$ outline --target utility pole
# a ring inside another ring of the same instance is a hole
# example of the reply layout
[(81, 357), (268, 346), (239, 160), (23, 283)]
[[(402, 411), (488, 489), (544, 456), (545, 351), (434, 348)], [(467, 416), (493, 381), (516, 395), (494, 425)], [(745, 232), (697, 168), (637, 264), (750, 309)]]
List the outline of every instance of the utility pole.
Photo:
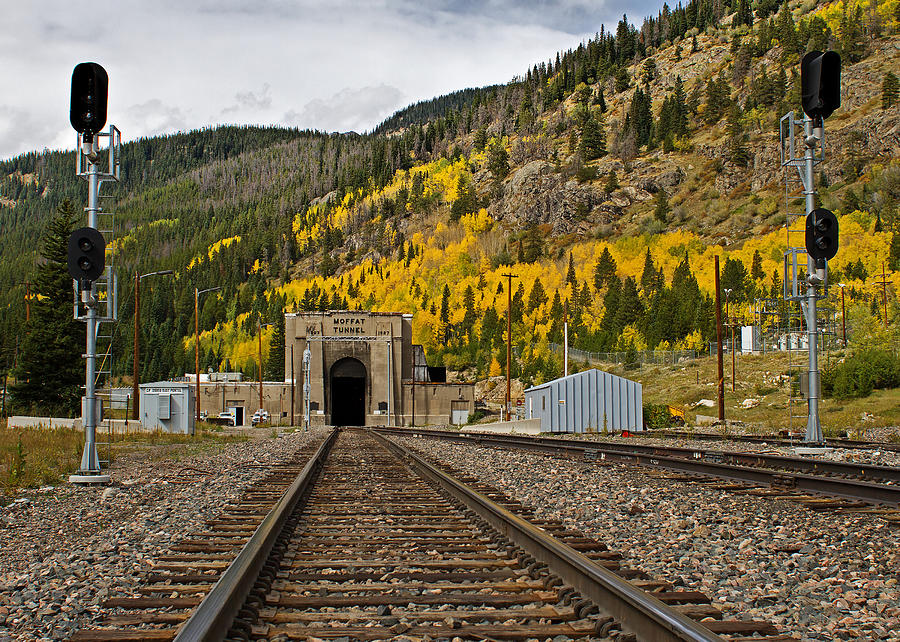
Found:
[(717, 370), (718, 376), (717, 385), (718, 407), (718, 420), (724, 424), (725, 420), (724, 387), (724, 371), (723, 360), (722, 315), (720, 295), (720, 275), (719, 258), (717, 254), (715, 257), (715, 296), (716, 318), (717, 340)]
[(511, 401), (511, 382), (510, 378), (511, 366), (511, 299), (512, 295), (511, 288), (512, 278), (519, 278), (511, 273), (507, 273), (501, 275), (508, 279), (508, 303), (507, 326), (507, 347), (506, 370), (506, 386), (505, 409), (505, 420), (510, 421)]
[(262, 364), (261, 332), (263, 328), (272, 325), (272, 323), (268, 323), (264, 324), (258, 324), (258, 364), (259, 386), (259, 409), (263, 410), (263, 387)]
[(724, 291), (726, 300), (725, 313), (725, 325), (731, 329), (731, 343), (732, 365), (732, 392), (735, 392), (735, 373), (736, 369), (735, 360), (736, 356), (735, 331), (736, 322), (730, 313), (730, 297), (733, 292), (733, 288), (725, 288)]
[(195, 287), (194, 308), (194, 319), (195, 331), (194, 335), (195, 341), (195, 380), (196, 412), (196, 422), (200, 421), (201, 412), (199, 378), (200, 374), (199, 359), (199, 295), (208, 292), (222, 290), (221, 286), (210, 288), (199, 290)]
[(564, 377), (568, 375), (568, 299), (566, 299), (564, 306)]
[(887, 300), (887, 286), (889, 283), (887, 279), (886, 271), (884, 262), (882, 262), (882, 281), (876, 281), (876, 283), (882, 286), (883, 302), (883, 325), (886, 330), (888, 325)]
[(173, 270), (164, 270), (141, 275), (135, 271), (135, 293), (133, 353), (133, 387), (132, 394), (133, 402), (131, 411), (132, 419), (136, 421), (140, 420), (139, 413), (139, 385), (140, 381), (139, 354), (140, 347), (139, 338), (140, 296), (140, 283), (143, 278), (158, 275), (169, 275), (173, 274)]
[(296, 424), (295, 417), (295, 385), (294, 362), (294, 357), (293, 342), (290, 351), (290, 358), (291, 366), (290, 370), (291, 382), (291, 428)]
[(303, 358), (303, 375), (304, 383), (303, 387), (304, 395), (304, 412), (305, 430), (310, 430), (311, 426), (311, 409), (310, 404), (311, 388), (310, 377), (311, 355), (308, 338), (306, 344), (304, 351)]
[(839, 283), (838, 286), (841, 291), (842, 315), (842, 337), (843, 345), (846, 349), (847, 344), (846, 331), (846, 327), (845, 296), (844, 290), (847, 285), (843, 283)]

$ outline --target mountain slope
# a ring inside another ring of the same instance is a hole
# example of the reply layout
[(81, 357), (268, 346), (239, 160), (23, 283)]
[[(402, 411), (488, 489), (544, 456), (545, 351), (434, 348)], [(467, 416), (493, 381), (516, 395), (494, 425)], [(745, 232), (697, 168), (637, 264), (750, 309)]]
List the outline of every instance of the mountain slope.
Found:
[[(205, 296), (200, 316), (204, 366), (254, 369), (256, 322), (277, 319), (285, 308), (355, 307), (415, 312), (418, 337), (434, 359), (484, 374), (499, 368), (506, 303), (504, 272), (516, 272), (513, 305), (518, 356), (513, 370), (534, 381), (553, 376), (561, 368), (547, 345), (560, 337), (562, 308), (568, 300), (574, 345), (586, 349), (631, 349), (661, 345), (702, 347), (711, 336), (712, 255), (725, 254), (723, 278), (742, 315), (756, 296), (778, 296), (784, 237), (784, 194), (777, 139), (777, 119), (799, 101), (797, 62), (808, 46), (838, 46), (845, 56), (843, 108), (826, 123), (828, 161), (821, 166), (822, 202), (842, 214), (842, 248), (832, 276), (852, 284), (850, 302), (866, 315), (872, 296), (865, 279), (892, 255), (893, 227), (900, 182), (897, 105), (882, 108), (881, 79), (898, 65), (897, 1), (781, 7), (763, 1), (747, 19), (745, 3), (692, 2), (647, 19), (639, 29), (626, 23), (527, 71), (523, 78), (504, 86), (462, 91), (401, 110), (367, 137), (278, 130), (250, 131), (211, 130), (126, 148), (133, 162), (117, 206), (123, 230), (113, 247), (124, 272), (176, 269), (176, 278), (148, 283), (144, 377), (158, 378), (192, 369), (192, 289), (223, 285), (223, 292)], [(83, 187), (58, 177), (71, 174), (71, 157), (53, 154), (23, 158), (2, 168), (3, 266), (0, 281), (7, 293), (0, 322), (4, 352), (12, 354), (21, 314), (21, 257), (37, 231), (38, 214), (66, 196), (83, 200)], [(131, 323), (131, 292), (122, 275), (120, 329)], [(128, 373), (130, 338), (122, 330), (115, 371)], [(218, 138), (236, 136), (243, 142), (217, 148)]]

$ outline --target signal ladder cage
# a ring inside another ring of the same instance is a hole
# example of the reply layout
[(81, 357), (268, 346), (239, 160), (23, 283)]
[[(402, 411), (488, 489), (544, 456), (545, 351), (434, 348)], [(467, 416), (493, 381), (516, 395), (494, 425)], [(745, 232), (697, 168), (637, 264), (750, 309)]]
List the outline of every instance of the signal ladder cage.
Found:
[[(804, 118), (796, 118), (792, 110), (780, 119), (780, 152), (785, 184), (786, 240), (783, 269), (783, 298), (788, 304), (788, 313), (782, 320), (788, 324), (780, 326), (778, 331), (788, 356), (788, 371), (790, 386), (788, 406), (790, 434), (805, 430), (808, 419), (808, 401), (807, 397), (809, 354), (809, 338), (805, 312), (807, 305), (807, 281), (808, 259), (805, 242), (807, 208), (806, 203), (807, 181), (809, 190), (813, 189), (814, 175), (806, 176), (806, 151)], [(827, 365), (831, 356), (830, 351), (837, 343), (837, 327), (835, 307), (827, 300), (829, 288), (828, 270), (826, 268), (826, 279), (816, 295), (816, 315), (818, 348)], [(820, 129), (823, 136), (814, 150), (813, 161), (814, 168), (824, 161), (824, 129)]]
[[(97, 423), (97, 449), (101, 470), (110, 468), (114, 430), (112, 419), (112, 388), (110, 384), (114, 330), (118, 317), (117, 279), (114, 262), (115, 253), (107, 252), (104, 273), (94, 283), (93, 292), (97, 300), (97, 316), (95, 350), (97, 367), (95, 371), (95, 394), (100, 402), (100, 419)], [(114, 243), (116, 237), (115, 212), (112, 207), (103, 207), (104, 200), (111, 201), (115, 196), (100, 194), (105, 183), (118, 183), (120, 178), (121, 152), (121, 132), (111, 124), (108, 131), (95, 134), (101, 158), (96, 165), (100, 166), (105, 151), (107, 163), (106, 171), (98, 171), (98, 183), (99, 209), (97, 213), (97, 225), (105, 240), (107, 249)], [(89, 160), (83, 149), (83, 135), (79, 132), (76, 150), (76, 175), (87, 183), (91, 174), (88, 170)], [(76, 320), (83, 321), (87, 319), (86, 309), (81, 302), (77, 283), (73, 281), (73, 315)], [(102, 423), (106, 429), (106, 441), (100, 441)], [(102, 141), (107, 144), (104, 150)]]

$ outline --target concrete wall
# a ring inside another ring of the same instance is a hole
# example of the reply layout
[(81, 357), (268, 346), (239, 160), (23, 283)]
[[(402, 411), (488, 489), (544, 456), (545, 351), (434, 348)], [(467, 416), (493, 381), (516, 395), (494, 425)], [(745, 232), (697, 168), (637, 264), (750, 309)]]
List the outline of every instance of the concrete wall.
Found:
[[(210, 418), (231, 407), (242, 407), (244, 411), (244, 424), (249, 426), (252, 415), (259, 407), (259, 382), (206, 382), (200, 381), (200, 410), (208, 413)], [(291, 425), (291, 382), (263, 382), (263, 409), (269, 412), (271, 425)], [(295, 406), (297, 422), (302, 422), (302, 408), (299, 400)]]
[(498, 422), (475, 425), (463, 428), (461, 432), (472, 433), (479, 433), (526, 434), (536, 435), (541, 433), (541, 420), (537, 418), (531, 419)]
[[(10, 416), (8, 422), (8, 429), (49, 429), (66, 428), (82, 430), (82, 423), (80, 418), (61, 418), (18, 416)], [(145, 432), (155, 432), (155, 430), (144, 427), (140, 421), (119, 419), (106, 419), (97, 428), (98, 434), (102, 436), (110, 431), (117, 436)]]
[[(404, 381), (403, 386), (403, 405), (404, 411), (400, 419), (400, 425), (412, 425), (414, 420), (416, 426), (424, 426), (432, 424), (449, 424), (451, 417), (451, 412), (454, 408), (465, 409), (470, 416), (474, 411), (474, 384), (468, 383), (418, 383), (414, 384), (410, 381)], [(415, 393), (415, 401), (413, 404), (413, 389)]]

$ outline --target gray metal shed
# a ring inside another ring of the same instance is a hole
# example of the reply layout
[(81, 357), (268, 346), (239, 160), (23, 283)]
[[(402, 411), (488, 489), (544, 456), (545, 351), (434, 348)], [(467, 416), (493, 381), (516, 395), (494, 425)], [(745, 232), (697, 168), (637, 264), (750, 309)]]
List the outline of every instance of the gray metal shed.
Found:
[(140, 411), (141, 423), (144, 428), (154, 430), (164, 430), (169, 433), (194, 434), (195, 426), (195, 396), (192, 384), (183, 382), (154, 382), (140, 385)]
[(642, 384), (595, 369), (590, 369), (525, 390), (525, 414), (527, 418), (540, 418), (542, 432), (567, 433), (600, 432), (605, 428), (610, 431), (630, 430), (635, 431), (643, 430), (642, 397)]

